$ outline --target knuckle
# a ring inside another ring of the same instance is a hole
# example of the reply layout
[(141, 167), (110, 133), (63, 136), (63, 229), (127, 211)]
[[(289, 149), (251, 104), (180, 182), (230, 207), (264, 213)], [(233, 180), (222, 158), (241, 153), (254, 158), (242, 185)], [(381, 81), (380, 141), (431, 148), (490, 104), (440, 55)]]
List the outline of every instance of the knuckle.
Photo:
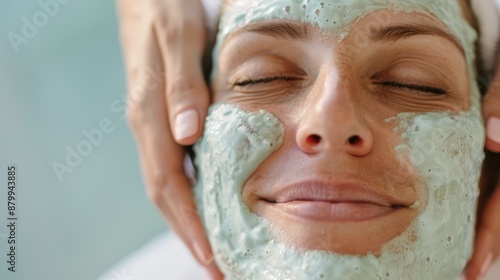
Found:
[(147, 104), (145, 104), (145, 94), (146, 96), (145, 90), (136, 90), (131, 92), (127, 95), (126, 110), (126, 118), (128, 122), (132, 129), (137, 129), (145, 122), (146, 115), (145, 117), (146, 108)]
[(137, 130), (140, 124), (140, 119), (139, 115), (138, 110), (130, 107), (128, 107), (126, 111), (126, 115), (127, 121), (129, 125), (133, 130)]
[(150, 180), (149, 185), (147, 192), (149, 200), (154, 204), (158, 206), (162, 204), (165, 200), (165, 195), (164, 197), (166, 186), (166, 179), (164, 175), (160, 173), (156, 172), (152, 176)]
[(182, 37), (182, 29), (176, 24), (170, 24), (159, 29), (162, 31), (163, 35), (164, 34), (167, 45), (171, 45), (175, 43), (180, 41)]
[(141, 101), (137, 101), (133, 100), (129, 97), (127, 100), (126, 111), (126, 118), (129, 125), (133, 130), (137, 130), (146, 120), (145, 121), (144, 109)]
[(159, 30), (165, 37), (167, 45), (177, 44), (183, 41), (184, 37), (193, 36), (193, 34), (203, 34), (204, 26), (200, 20), (190, 17), (183, 17), (177, 17), (174, 19), (167, 20), (167, 19), (155, 17), (154, 24), (157, 30)]
[(168, 101), (174, 103), (178, 102), (186, 98), (189, 93), (194, 91), (196, 87), (196, 83), (193, 80), (193, 78), (182, 74), (177, 74), (170, 77), (166, 78), (171, 80), (167, 83), (169, 84), (167, 91)]
[(148, 198), (154, 205), (159, 206), (161, 205), (163, 201), (163, 197), (160, 190), (150, 187), (148, 190), (147, 195), (148, 193)]
[(192, 17), (189, 17), (185, 18), (182, 25), (183, 29), (184, 30), (186, 35), (190, 35), (190, 34), (194, 33), (198, 34), (204, 30), (204, 25), (202, 21), (201, 22), (199, 18)]

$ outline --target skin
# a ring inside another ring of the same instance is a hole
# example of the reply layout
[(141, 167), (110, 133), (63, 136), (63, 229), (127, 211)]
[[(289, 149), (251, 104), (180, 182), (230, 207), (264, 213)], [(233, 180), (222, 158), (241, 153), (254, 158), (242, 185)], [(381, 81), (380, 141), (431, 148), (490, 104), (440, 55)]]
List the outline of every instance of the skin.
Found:
[[(377, 40), (372, 23), (390, 17), (391, 21), (376, 27), (382, 29), (396, 26), (427, 27), (446, 32), (438, 21), (415, 13), (394, 15), (391, 11), (380, 11), (363, 18), (354, 28), (346, 39), (339, 43), (335, 34), (324, 34), (317, 27), (285, 21), (263, 22), (249, 25), (231, 35), (222, 48), (214, 91), (214, 102), (227, 102), (237, 104), (249, 111), (263, 109), (272, 113), (285, 125), (284, 144), (264, 162), (243, 186), (243, 199), (252, 211), (268, 220), (279, 228), (278, 238), (305, 249), (328, 250), (343, 254), (365, 254), (369, 252), (378, 252), (383, 244), (401, 234), (426, 205), (426, 190), (417, 188), (419, 178), (399, 162), (393, 148), (398, 142), (399, 134), (393, 133), (394, 124), (384, 121), (403, 112), (423, 112), (444, 110), (463, 111), (469, 107), (470, 94), (465, 60), (461, 50), (454, 41), (435, 35), (420, 35), (394, 40)], [(275, 193), (285, 190), (285, 186), (306, 181), (318, 181), (331, 185), (347, 183), (364, 186), (369, 190), (388, 197), (385, 205), (344, 201), (345, 207), (312, 199), (280, 203)], [(446, 95), (440, 95), (427, 91), (381, 85), (386, 82), (419, 85), (446, 89)], [(304, 31), (304, 39), (288, 38), (267, 30), (285, 30), (287, 26)], [(360, 213), (382, 212), (382, 215), (359, 220)], [(361, 33), (370, 38), (370, 47), (366, 48), (366, 42), (358, 39)], [(321, 215), (331, 209), (341, 214)], [(299, 213), (306, 213), (318, 218), (304, 217)], [(410, 208), (418, 199), (420, 207)]]
[(213, 261), (211, 249), (196, 209), (191, 188), (191, 183), (185, 173), (183, 164), (184, 150), (180, 145), (192, 144), (201, 134), (201, 130), (190, 138), (175, 142), (170, 128), (177, 114), (187, 108), (196, 108), (199, 113), (199, 123), (204, 119), (209, 101), (209, 96), (200, 65), (205, 47), (205, 34), (203, 19), (203, 11), (200, 1), (190, 0), (171, 1), (141, 0), (118, 0), (118, 11), (120, 19), (123, 50), (125, 59), (128, 87), (127, 117), (138, 145), (143, 175), (145, 179), (149, 198), (159, 210), (169, 225), (181, 238), (200, 264), (204, 266), (212, 279), (223, 279), (221, 274)]
[[(500, 254), (500, 223), (498, 217), (500, 213), (500, 182), (499, 178), (500, 170), (500, 144), (494, 142), (487, 138), (485, 146), (486, 150), (486, 156), (483, 168), (482, 179), (480, 183), (481, 193), (479, 200), (478, 213), (478, 222), (476, 228), (476, 239), (474, 252), (472, 257), (468, 264), (466, 275), (467, 280), (481, 279), (488, 271), (492, 263), (495, 262)], [(500, 69), (498, 69), (491, 83), (487, 93), (483, 101), (483, 115), (486, 122), (492, 116), (500, 116)]]
[[(129, 93), (127, 116), (136, 139), (149, 197), (160, 211), (170, 226), (184, 241), (198, 261), (206, 268), (213, 279), (223, 279), (212, 261), (210, 247), (194, 205), (190, 183), (183, 168), (184, 152), (182, 146), (193, 144), (202, 133), (201, 127), (209, 101), (208, 89), (203, 77), (201, 65), (206, 43), (206, 32), (203, 27), (203, 12), (199, 0), (174, 0), (170, 1), (150, 0), (133, 1), (129, 0), (118, 0), (118, 9)], [(484, 180), (480, 200), (477, 236), (474, 254), (468, 265), (467, 279), (478, 279), (481, 269), (489, 259), (495, 260), (500, 253), (500, 221), (496, 218), (500, 213), (500, 204), (499, 159), (496, 153), (500, 152), (500, 143), (495, 143), (488, 139), (485, 146), (488, 151), (485, 166), (485, 174), (488, 180)], [(189, 124), (198, 128), (191, 137), (180, 139), (174, 137), (171, 128), (175, 126), (175, 115), (189, 109), (195, 109), (199, 115), (198, 122)], [(483, 102), (483, 115), (486, 122), (490, 116), (500, 117), (500, 64), (496, 74), (491, 81), (487, 97)], [(467, 8), (466, 1), (460, 1), (464, 11), (464, 16), (472, 22), (472, 17)], [(160, 76), (160, 82), (156, 83), (151, 81), (156, 76)]]

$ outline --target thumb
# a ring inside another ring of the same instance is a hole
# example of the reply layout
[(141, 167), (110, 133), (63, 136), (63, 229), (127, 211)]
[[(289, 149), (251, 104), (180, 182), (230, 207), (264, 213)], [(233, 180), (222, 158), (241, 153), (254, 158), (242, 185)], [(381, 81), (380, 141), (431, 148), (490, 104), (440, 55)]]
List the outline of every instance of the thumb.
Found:
[(157, 38), (166, 70), (166, 104), (168, 111), (170, 124), (175, 141), (179, 144), (184, 145), (191, 145), (200, 137), (209, 102), (209, 92), (203, 76), (202, 62), (205, 46), (206, 37), (203, 16), (203, 9), (201, 4), (197, 5), (193, 5), (189, 7), (189, 13), (183, 13), (183, 15), (177, 15), (176, 23), (157, 29)]

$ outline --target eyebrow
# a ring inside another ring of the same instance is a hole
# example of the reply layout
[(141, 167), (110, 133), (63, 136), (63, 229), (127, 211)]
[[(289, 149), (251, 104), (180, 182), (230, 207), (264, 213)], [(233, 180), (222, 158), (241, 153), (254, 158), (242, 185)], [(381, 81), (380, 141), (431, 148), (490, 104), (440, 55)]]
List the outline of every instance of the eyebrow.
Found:
[(445, 39), (449, 41), (455, 45), (464, 53), (464, 51), (460, 43), (456, 38), (456, 37), (445, 31), (439, 28), (431, 26), (419, 24), (412, 24), (410, 25), (403, 25), (389, 26), (373, 29), (372, 28), (370, 36), (370, 40), (374, 42), (395, 42), (402, 39), (409, 38), (414, 36), (423, 35), (428, 35), (440, 37)]
[[(420, 35), (429, 35), (443, 38), (449, 41), (459, 48), (463, 54), (464, 51), (460, 43), (455, 36), (439, 28), (427, 25), (419, 24), (406, 24), (404, 25), (385, 26), (371, 29), (369, 36), (371, 42), (395, 42), (402, 39)], [(245, 32), (251, 32), (272, 37), (276, 39), (295, 40), (308, 40), (310, 37), (310, 26), (306, 23), (287, 21), (278, 21), (274, 22), (260, 22), (248, 25), (234, 33)]]
[(272, 37), (276, 39), (295, 40), (308, 40), (310, 32), (308, 24), (300, 22), (278, 21), (274, 22), (260, 22), (248, 25), (242, 28), (240, 31), (247, 32), (251, 32)]

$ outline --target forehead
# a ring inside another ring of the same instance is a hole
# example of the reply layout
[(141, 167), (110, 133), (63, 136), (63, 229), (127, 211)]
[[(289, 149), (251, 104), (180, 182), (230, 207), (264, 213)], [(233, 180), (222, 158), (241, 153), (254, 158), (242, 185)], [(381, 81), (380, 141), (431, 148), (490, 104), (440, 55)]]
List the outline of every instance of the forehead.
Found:
[[(351, 34), (346, 38), (355, 38), (355, 41), (362, 41), (361, 44), (365, 48), (367, 43), (384, 41), (391, 42), (404, 38), (408, 38), (417, 35), (433, 35), (447, 40), (455, 45), (464, 53), (462, 46), (455, 36), (449, 33), (439, 21), (433, 17), (418, 13), (404, 13), (396, 12), (385, 9), (371, 13), (357, 22), (352, 27)], [(270, 36), (276, 39), (299, 40), (309, 40), (318, 28), (304, 22), (296, 21), (274, 19), (269, 21), (253, 22), (245, 25), (228, 35), (226, 42), (239, 34), (249, 32)], [(322, 41), (328, 37), (334, 40), (338, 39), (342, 34), (338, 34), (327, 32), (322, 34)]]
[(334, 32), (338, 34), (340, 40), (346, 37), (354, 23), (365, 16), (373, 12), (383, 10), (392, 10), (396, 12), (420, 12), (431, 16), (442, 22), (452, 35), (456, 37), (462, 46), (466, 50), (466, 54), (473, 55), (472, 47), (476, 38), (476, 33), (463, 18), (459, 2), (450, 0), (228, 0), (221, 17), (219, 32), (214, 55), (218, 55), (218, 49), (229, 34), (248, 24), (273, 19), (283, 19), (308, 23), (314, 26), (318, 26), (321, 30)]

